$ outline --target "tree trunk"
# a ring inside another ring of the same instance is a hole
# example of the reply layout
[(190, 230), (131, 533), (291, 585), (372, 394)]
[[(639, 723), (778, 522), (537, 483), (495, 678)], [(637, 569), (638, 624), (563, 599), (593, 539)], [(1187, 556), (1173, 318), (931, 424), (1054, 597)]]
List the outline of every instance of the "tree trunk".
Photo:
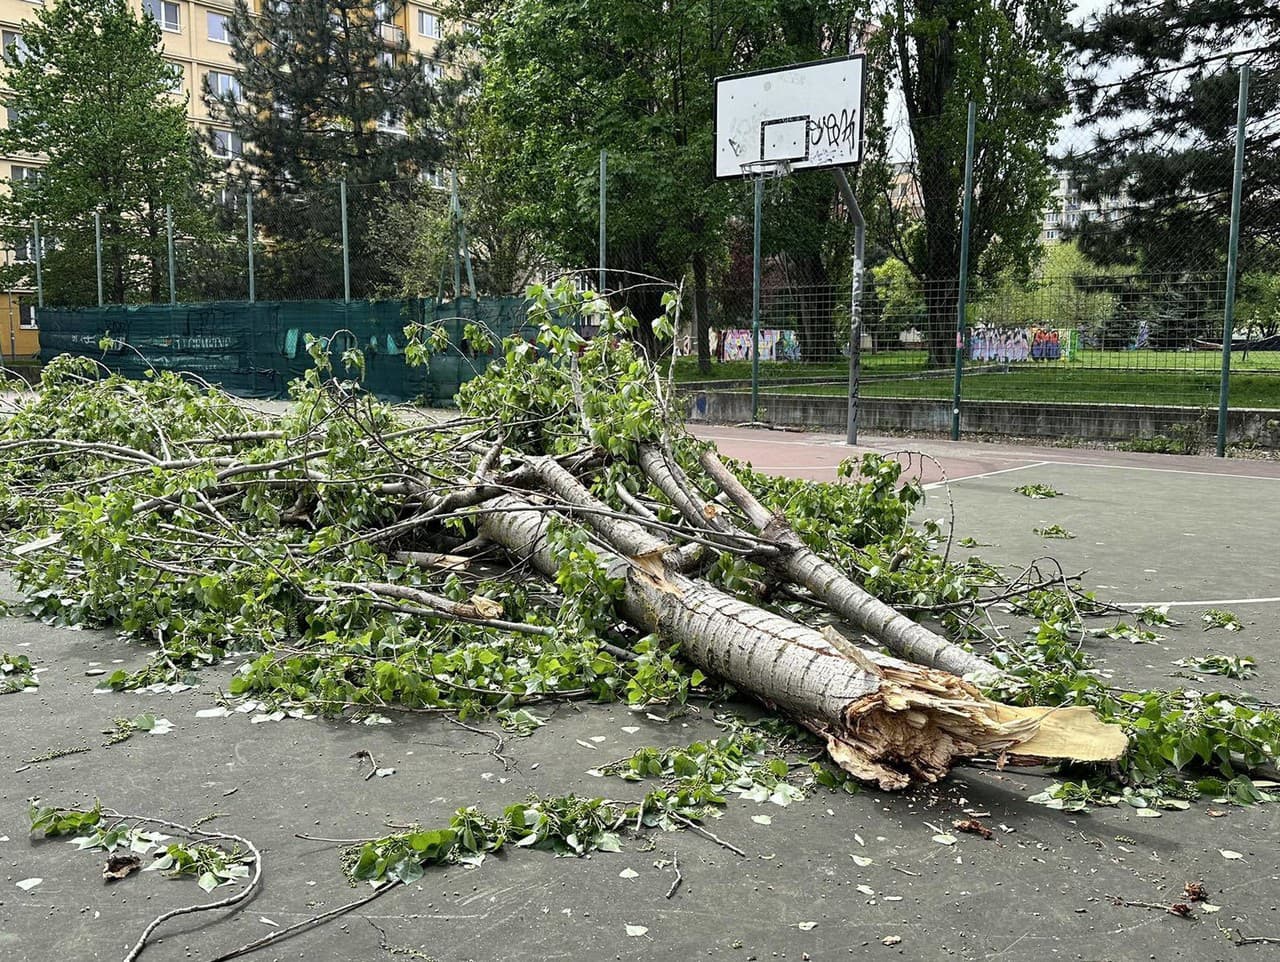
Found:
[[(996, 678), (1000, 672), (989, 662), (944, 639), (867, 592), (836, 567), (808, 548), (782, 517), (770, 513), (720, 461), (712, 451), (702, 454), (702, 464), (714, 481), (747, 516), (754, 528), (775, 551), (771, 556), (757, 559), (789, 582), (803, 586), (845, 620), (908, 661), (984, 682)], [(734, 527), (698, 497), (691, 486), (679, 476), (679, 468), (651, 446), (641, 451), (641, 467), (691, 523), (709, 525), (719, 534), (732, 536)]]
[(710, 334), (710, 316), (707, 277), (707, 266), (705, 254), (698, 252), (693, 255), (692, 264), (694, 280), (695, 337), (699, 372), (708, 375), (711, 371)]
[[(702, 581), (691, 579), (667, 566), (675, 549), (632, 520), (617, 517), (555, 460), (544, 458), (533, 463), (538, 482), (556, 499), (556, 512), (573, 520), (579, 517), (612, 548), (599, 554), (611, 577), (623, 580), (622, 615), (635, 626), (675, 644), (693, 664), (782, 710), (826, 740), (829, 754), (845, 771), (889, 789), (902, 788), (914, 781), (933, 782), (944, 776), (956, 758), (1006, 752), (1018, 745), (1055, 757), (1118, 758), (1128, 743), (1120, 728), (1104, 726), (1088, 711), (1073, 715), (1064, 740), (1049, 732), (1037, 738), (1046, 709), (1015, 709), (990, 700), (960, 677), (871, 652), (838, 648), (815, 630), (735, 598)], [(551, 515), (531, 502), (505, 494), (486, 503), (478, 532), (551, 578), (560, 566), (547, 538)]]

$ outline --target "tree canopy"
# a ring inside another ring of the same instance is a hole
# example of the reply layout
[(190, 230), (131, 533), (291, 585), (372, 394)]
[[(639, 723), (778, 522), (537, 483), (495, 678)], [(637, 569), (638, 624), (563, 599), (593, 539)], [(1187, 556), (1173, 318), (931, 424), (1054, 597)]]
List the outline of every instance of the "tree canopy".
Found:
[(921, 216), (902, 211), (891, 217), (890, 241), (893, 251), (924, 284), (928, 319), (926, 336), (931, 364), (948, 364), (952, 358), (961, 242), (961, 214), (968, 100), (977, 104), (970, 264), (981, 273), (993, 274), (1010, 265), (1028, 269), (1039, 254), (1038, 236), (1051, 185), (1046, 155), (1066, 105), (1063, 34), (1068, 6), (1062, 0), (890, 0), (875, 44), (902, 90), (911, 138), (911, 171)]
[(46, 267), (47, 298), (62, 304), (88, 303), (96, 300), (94, 212), (101, 212), (105, 296), (108, 301), (160, 300), (167, 281), (165, 209), (168, 204), (188, 231), (199, 227), (197, 190), (201, 159), (186, 119), (186, 99), (175, 94), (176, 70), (162, 59), (159, 28), (150, 16), (139, 17), (125, 0), (57, 0), (32, 10), (32, 19), (22, 23), (22, 40), (5, 50), (6, 104), (10, 112), (9, 126), (0, 132), (0, 154), (32, 157), (39, 175), (18, 180), (0, 201), (0, 220), (7, 224), (10, 243), (26, 243), (34, 219), (40, 219)]
[(1247, 64), (1252, 68), (1246, 172), (1249, 197), (1242, 218), (1242, 239), (1246, 260), (1280, 244), (1280, 131), (1273, 122), (1280, 112), (1280, 11), (1272, 0), (1188, 0), (1175, 4), (1152, 4), (1136, 0), (1113, 0), (1102, 10), (1086, 19), (1070, 36), (1081, 61), (1074, 100), (1077, 110), (1094, 131), (1092, 144), (1068, 159), (1087, 199), (1111, 196), (1122, 198), (1125, 216), (1106, 223), (1086, 222), (1079, 231), (1082, 247), (1098, 260), (1135, 263), (1148, 272), (1181, 272), (1190, 268), (1213, 269), (1223, 261), (1231, 191), (1239, 68)]
[(475, 49), (483, 67), (478, 95), (504, 139), (520, 215), (542, 233), (551, 259), (565, 265), (588, 266), (597, 261), (597, 174), (600, 148), (608, 149), (608, 246), (612, 288), (633, 288), (618, 299), (642, 315), (657, 316), (657, 288), (635, 286), (639, 274), (676, 279), (693, 270), (702, 357), (706, 358), (707, 287), (715, 266), (727, 257), (726, 226), (742, 209), (742, 192), (713, 179), (713, 79), (736, 70), (845, 55), (867, 16), (862, 0), (812, 0), (796, 4), (743, 0), (724, 3), (693, 0), (664, 5), (628, 0), (586, 5), (565, 0), (476, 0), (463, 9), (476, 26)]
[(269, 285), (305, 278), (309, 296), (342, 296), (339, 263), (340, 224), (338, 180), (355, 186), (347, 209), (353, 275), (370, 291), (388, 280), (371, 235), (379, 200), (387, 190), (405, 198), (440, 155), (438, 137), (427, 121), (434, 92), (425, 59), (410, 51), (404, 35), (385, 21), (397, 4), (360, 0), (297, 0), (287, 3), (265, 3), (256, 12), (239, 0), (231, 20), (231, 54), (237, 65), (238, 88), (206, 95), (244, 143), (238, 177), (241, 187), (251, 181), (257, 196), (256, 221), (273, 242), (262, 267)]

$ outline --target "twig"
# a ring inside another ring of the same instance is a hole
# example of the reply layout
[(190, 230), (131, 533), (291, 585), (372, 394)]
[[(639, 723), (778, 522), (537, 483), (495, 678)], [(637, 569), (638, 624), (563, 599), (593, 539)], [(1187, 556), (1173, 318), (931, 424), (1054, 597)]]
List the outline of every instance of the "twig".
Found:
[(670, 899), (674, 896), (677, 890), (683, 881), (683, 877), (680, 871), (678, 863), (678, 852), (673, 852), (673, 866), (675, 873), (675, 878), (666, 894), (665, 898)]
[(475, 734), (495, 740), (495, 747), (485, 754), (491, 755), (502, 763), (505, 770), (510, 770), (512, 762), (501, 753), (505, 745), (505, 737), (497, 732), (472, 726), (451, 715), (444, 715), (445, 719), (455, 726)]
[(695, 822), (675, 812), (669, 812), (670, 817), (689, 828), (703, 835), (714, 842), (742, 857), (748, 857), (746, 853), (731, 843), (726, 841)]
[(917, 873), (898, 866), (889, 866), (894, 870), (911, 877), (920, 877), (920, 873)]
[(1236, 934), (1232, 939), (1233, 945), (1240, 946), (1251, 944), (1280, 944), (1280, 937), (1254, 936), (1244, 936), (1237, 930)]
[(261, 879), (263, 870), (261, 853), (252, 842), (241, 836), (224, 832), (208, 832), (156, 817), (127, 814), (105, 809), (103, 813), (109, 817), (164, 826), (189, 836), (196, 836), (209, 839), (223, 839), (240, 843), (253, 854), (254, 872), (244, 889), (230, 896), (213, 902), (201, 903), (170, 910), (160, 914), (148, 924), (129, 953), (124, 957), (124, 962), (133, 962), (141, 955), (154, 931), (163, 923), (176, 917), (221, 908), (227, 908), (248, 898), (255, 890)]
[(1198, 921), (1186, 905), (1182, 903), (1164, 904), (1125, 899), (1114, 895), (1108, 895), (1107, 897), (1116, 906), (1143, 908), (1162, 912), (1192, 921)]
[(398, 878), (376, 889), (369, 895), (340, 906), (327, 912), (316, 915), (252, 941), (228, 952), (215, 957), (209, 962), (222, 962), (245, 955), (265, 946), (288, 937), (302, 929), (321, 924), (330, 919), (364, 905), (378, 898), (386, 892), (403, 884)]

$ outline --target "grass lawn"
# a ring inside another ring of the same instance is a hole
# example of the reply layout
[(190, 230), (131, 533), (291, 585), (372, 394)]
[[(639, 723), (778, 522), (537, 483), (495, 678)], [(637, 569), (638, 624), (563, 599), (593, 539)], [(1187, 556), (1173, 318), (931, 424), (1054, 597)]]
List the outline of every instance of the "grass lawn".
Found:
[[(964, 376), (963, 397), (971, 400), (1066, 401), (1129, 404), (1169, 404), (1217, 407), (1219, 392), (1218, 374), (1169, 372), (1160, 373), (1062, 368), (1015, 369), (1007, 373), (980, 373)], [(1280, 408), (1280, 374), (1232, 373), (1229, 403), (1234, 407)], [(861, 394), (870, 397), (951, 398), (953, 382), (947, 378), (925, 379), (891, 379), (862, 382)], [(770, 391), (799, 394), (845, 395), (846, 385), (836, 383), (819, 385), (771, 387)]]
[[(1211, 351), (1116, 351), (1084, 350), (1069, 362), (1024, 362), (1010, 367), (1015, 372), (1064, 371), (1079, 375), (1090, 371), (1198, 373), (1211, 375), (1215, 380), (1221, 364), (1221, 354)], [(808, 362), (761, 361), (760, 376), (762, 382), (819, 377), (839, 377), (847, 373), (847, 360)], [(862, 371), (869, 376), (898, 373), (923, 373), (926, 369), (927, 356), (925, 351), (893, 351), (862, 354)], [(696, 357), (676, 358), (676, 381), (725, 380), (750, 380), (752, 364), (748, 361), (712, 362), (711, 374), (703, 374), (698, 371)], [(1246, 359), (1239, 351), (1232, 355), (1232, 372), (1266, 371), (1280, 374), (1280, 352), (1251, 352)], [(966, 361), (966, 364), (990, 364)]]

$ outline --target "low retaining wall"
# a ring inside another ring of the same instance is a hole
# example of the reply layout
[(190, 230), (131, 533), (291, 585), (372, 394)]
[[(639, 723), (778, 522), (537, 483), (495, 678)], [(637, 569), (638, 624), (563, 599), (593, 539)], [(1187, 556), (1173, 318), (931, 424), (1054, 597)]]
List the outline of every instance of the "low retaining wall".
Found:
[[(1109, 441), (1125, 441), (1184, 434), (1199, 422), (1206, 442), (1216, 433), (1216, 412), (1194, 407), (1053, 402), (964, 401), (961, 410), (961, 433)], [(859, 398), (859, 431), (948, 434), (951, 424), (951, 403), (943, 399)], [(832, 395), (760, 394), (761, 420), (777, 425), (802, 427), (843, 433), (846, 427), (847, 398)], [(689, 419), (714, 423), (739, 423), (751, 421), (751, 398), (748, 392), (696, 391), (687, 393)], [(1230, 409), (1228, 416), (1227, 442), (1280, 449), (1280, 411), (1264, 409)]]

